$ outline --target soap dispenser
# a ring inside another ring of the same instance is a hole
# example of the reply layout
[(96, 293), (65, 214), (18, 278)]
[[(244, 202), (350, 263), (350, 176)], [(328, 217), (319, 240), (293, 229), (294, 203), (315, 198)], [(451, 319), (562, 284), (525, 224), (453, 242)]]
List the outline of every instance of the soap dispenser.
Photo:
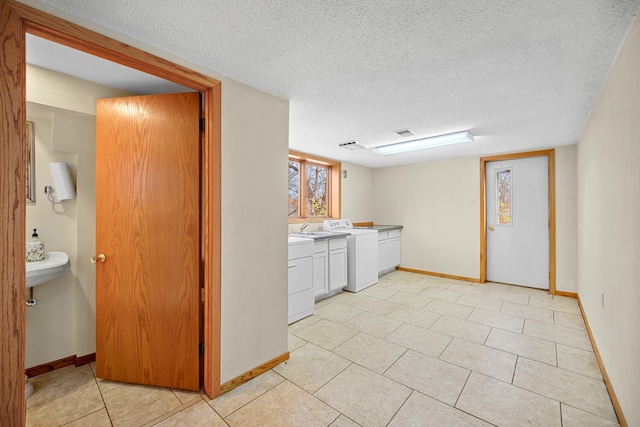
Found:
[(26, 261), (29, 262), (41, 261), (45, 259), (45, 250), (43, 242), (38, 238), (37, 229), (33, 229), (32, 238), (26, 242)]

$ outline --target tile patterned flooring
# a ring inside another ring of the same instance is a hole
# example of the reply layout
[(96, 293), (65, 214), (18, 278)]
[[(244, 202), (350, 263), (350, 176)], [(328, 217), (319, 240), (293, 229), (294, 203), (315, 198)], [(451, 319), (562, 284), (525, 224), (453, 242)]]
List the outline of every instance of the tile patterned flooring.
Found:
[(315, 314), (289, 326), (290, 360), (213, 401), (197, 393), (96, 380), (93, 365), (63, 368), (31, 379), (37, 392), (27, 401), (27, 425), (32, 426), (341, 426), (563, 426), (618, 426), (617, 420), (575, 299), (550, 295), (544, 291), (493, 283), (477, 284), (399, 271), (381, 277), (379, 283), (357, 294), (345, 292), (317, 303)]

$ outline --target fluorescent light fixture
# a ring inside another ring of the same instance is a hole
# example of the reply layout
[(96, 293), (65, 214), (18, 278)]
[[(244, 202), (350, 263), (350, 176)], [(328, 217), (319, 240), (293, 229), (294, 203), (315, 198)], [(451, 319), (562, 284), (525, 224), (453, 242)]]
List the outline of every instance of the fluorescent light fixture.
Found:
[(470, 143), (474, 141), (473, 135), (468, 131), (463, 131), (454, 133), (419, 139), (375, 147), (373, 151), (375, 154), (382, 155), (387, 155), (422, 149), (462, 143)]

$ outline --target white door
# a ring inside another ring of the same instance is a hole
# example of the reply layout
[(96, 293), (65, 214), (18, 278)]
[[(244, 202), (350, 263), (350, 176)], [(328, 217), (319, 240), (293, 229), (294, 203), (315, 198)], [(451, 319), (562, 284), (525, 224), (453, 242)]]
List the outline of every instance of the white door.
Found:
[(486, 163), (486, 221), (488, 229), (486, 233), (487, 257), (487, 280), (491, 281), (545, 289), (549, 289), (549, 223), (548, 192), (548, 156), (490, 162)]

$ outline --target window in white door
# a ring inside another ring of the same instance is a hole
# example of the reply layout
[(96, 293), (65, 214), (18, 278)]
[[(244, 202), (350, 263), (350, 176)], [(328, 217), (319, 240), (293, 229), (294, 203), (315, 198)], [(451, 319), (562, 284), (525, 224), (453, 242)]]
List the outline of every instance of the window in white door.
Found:
[(497, 207), (496, 211), (497, 215), (496, 223), (499, 225), (512, 225), (512, 168), (496, 169), (496, 193)]

